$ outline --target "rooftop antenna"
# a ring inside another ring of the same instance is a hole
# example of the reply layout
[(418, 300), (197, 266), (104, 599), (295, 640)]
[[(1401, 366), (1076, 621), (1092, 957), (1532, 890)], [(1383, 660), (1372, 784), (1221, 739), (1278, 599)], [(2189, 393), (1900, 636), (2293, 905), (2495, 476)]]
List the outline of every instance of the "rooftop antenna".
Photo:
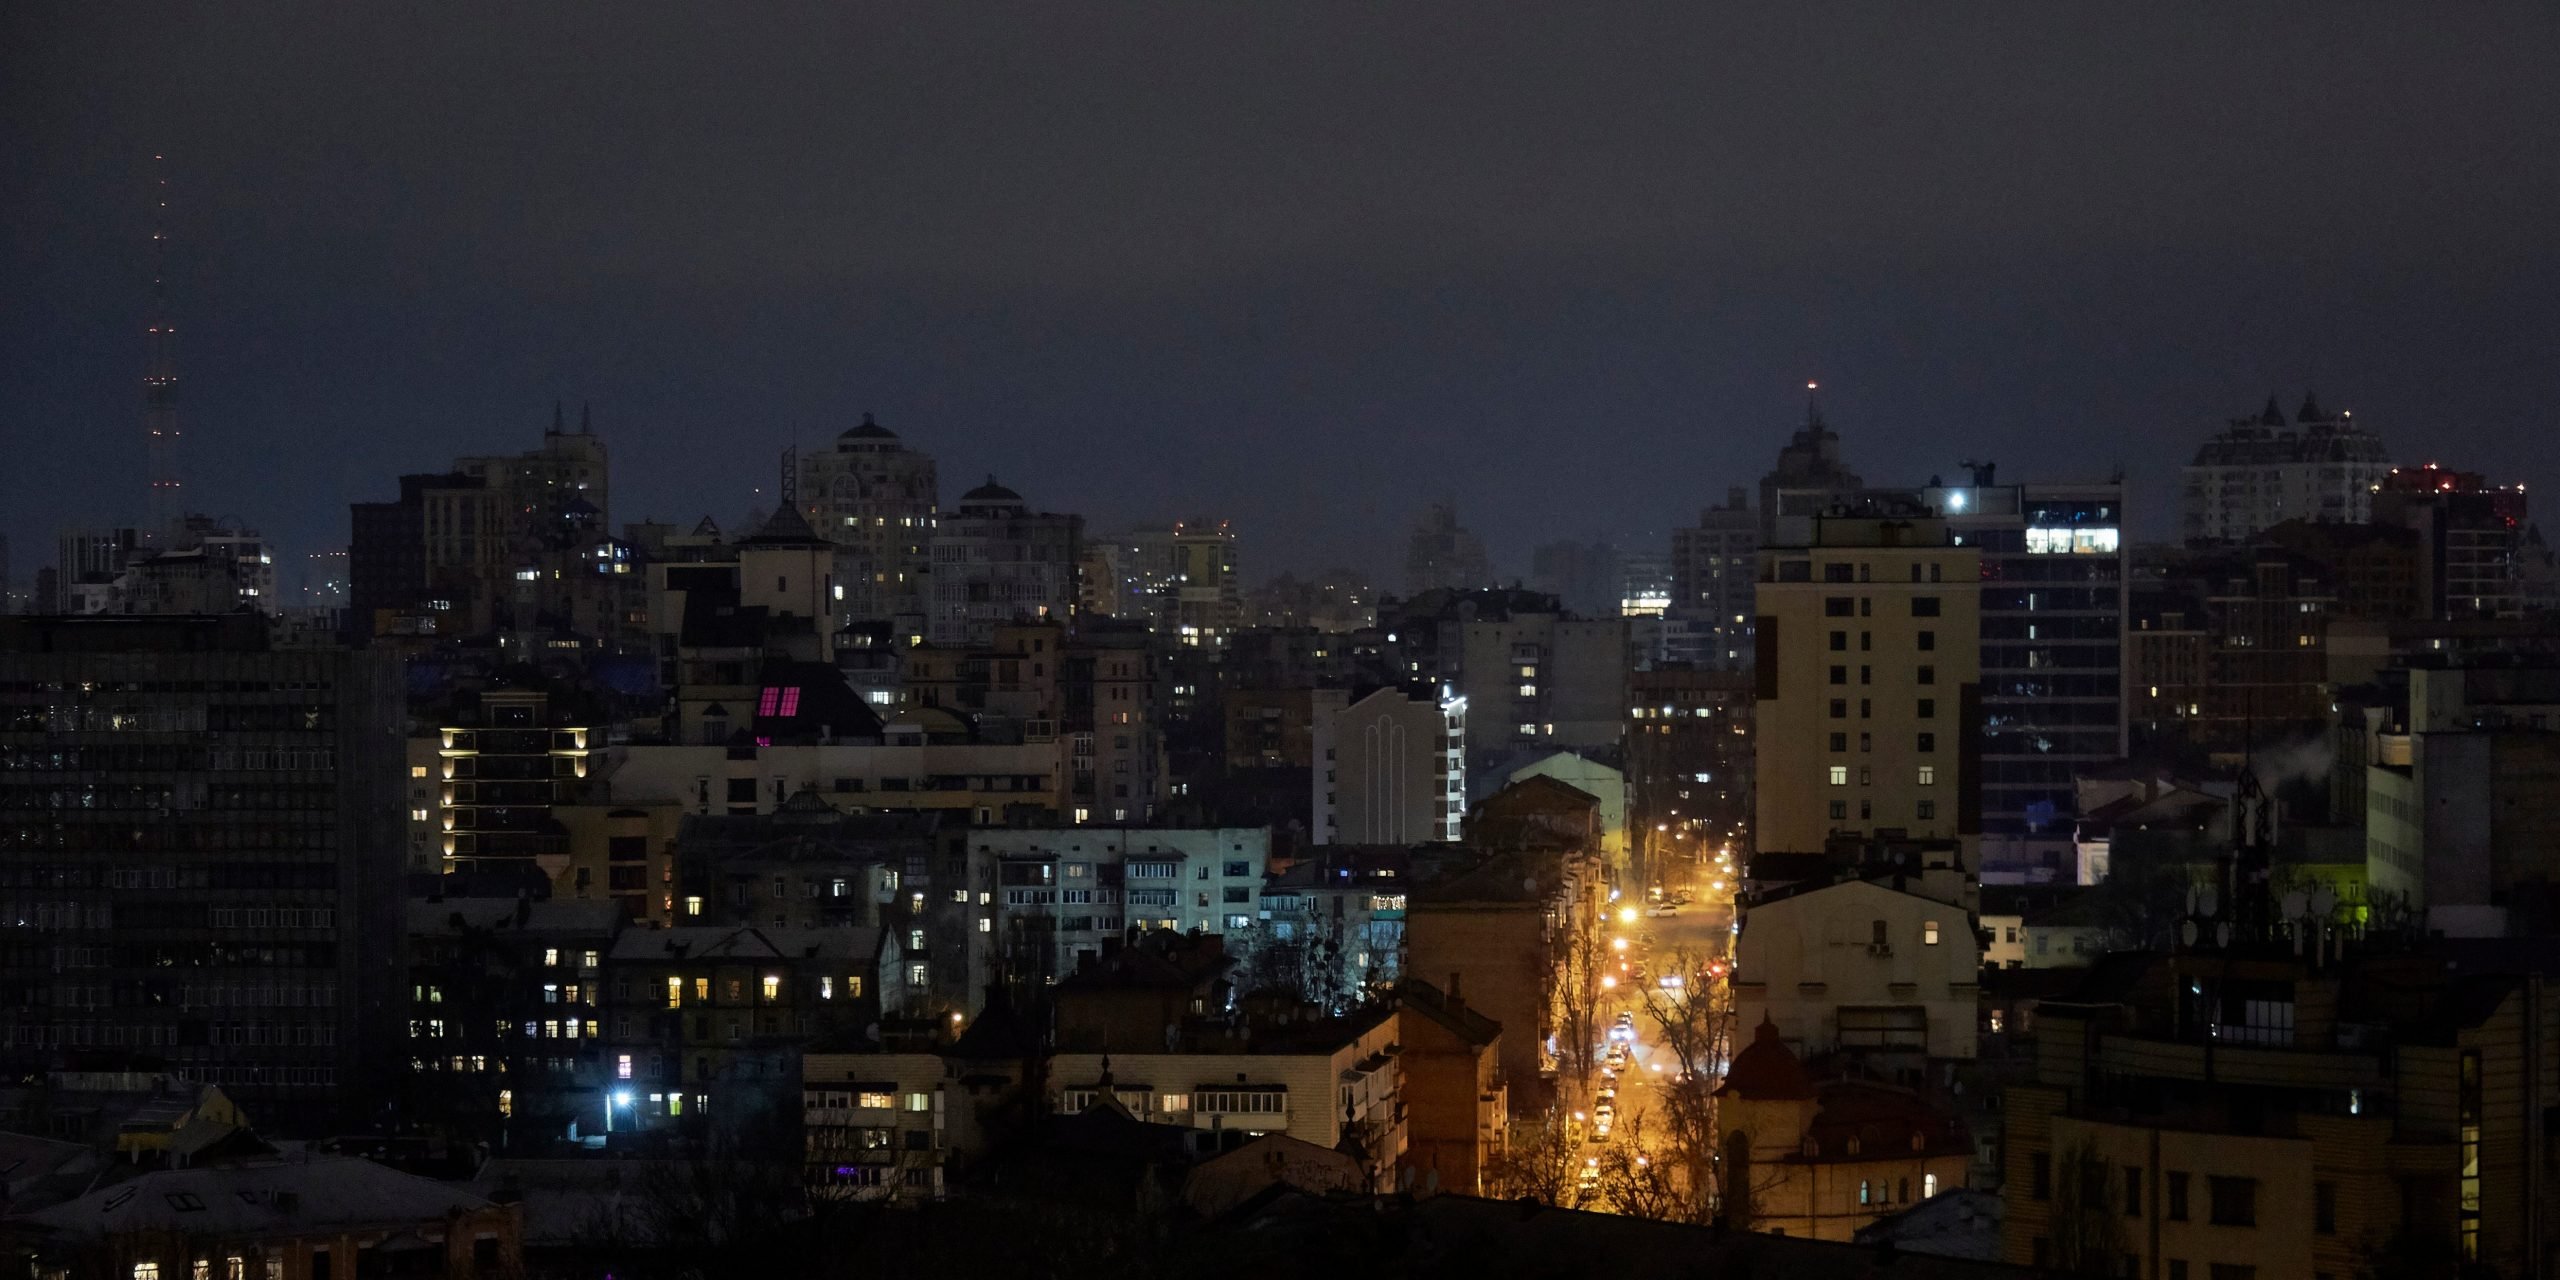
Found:
[(1806, 422), (1808, 427), (1822, 427), (1823, 423), (1819, 400), (1819, 384), (1817, 380), (1809, 380), (1805, 383), (1807, 394), (1807, 409)]
[(173, 518), (184, 508), (176, 456), (180, 435), (177, 407), (177, 381), (172, 343), (174, 327), (169, 315), (166, 295), (168, 182), (164, 172), (165, 155), (153, 155), (154, 200), (151, 295), (147, 327), (146, 371), (144, 377), (144, 421), (148, 450), (148, 523), (145, 538), (156, 544)]

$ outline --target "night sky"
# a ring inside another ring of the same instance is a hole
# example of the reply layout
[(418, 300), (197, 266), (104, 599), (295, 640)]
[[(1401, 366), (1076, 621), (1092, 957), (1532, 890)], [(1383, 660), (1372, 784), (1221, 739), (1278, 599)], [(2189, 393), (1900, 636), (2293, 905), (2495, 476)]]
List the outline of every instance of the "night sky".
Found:
[(1669, 5), (1307, 4), (148, 4), (75, 2), (0, 6), (0, 509), (21, 589), (64, 524), (132, 521), (143, 508), (140, 396), (152, 154), (168, 154), (186, 471), (193, 503), (259, 525), (293, 553), (345, 541), (347, 501), (392, 496), (396, 474), (536, 443), (556, 398), (590, 402), (615, 456), (614, 518), (736, 519), (789, 443), (821, 444), (868, 412), (941, 459), (945, 503), (992, 470), (1041, 508), (1081, 511), (1099, 525), (1219, 513), (1238, 522), (1249, 577), (1344, 562), (1390, 574), (1417, 506), (1451, 497), (1514, 574), (1538, 541), (1599, 536), (1646, 546), (1770, 464), (1817, 376), (1852, 463), (1872, 481), (1916, 482), (1987, 456), (2010, 478), (2092, 478), (2125, 465), (2144, 532), (2168, 531), (2176, 467), (2220, 420), (2314, 386), (2412, 461), (2435, 460), (2537, 485), (2560, 478), (2560, 8), (2547, 3)]

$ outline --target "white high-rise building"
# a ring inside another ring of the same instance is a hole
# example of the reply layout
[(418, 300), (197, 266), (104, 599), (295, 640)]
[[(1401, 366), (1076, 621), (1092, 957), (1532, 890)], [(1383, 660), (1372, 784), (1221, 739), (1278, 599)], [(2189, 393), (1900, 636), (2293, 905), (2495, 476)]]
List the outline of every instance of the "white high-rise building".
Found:
[(939, 515), (937, 466), (932, 456), (902, 444), (898, 436), (866, 414), (860, 424), (839, 434), (833, 450), (806, 454), (798, 459), (799, 500), (813, 529), (840, 548), (837, 581), (846, 588), (840, 617), (847, 620), (884, 620), (927, 613), (932, 542)]
[(2187, 545), (2237, 544), (2290, 519), (2332, 523), (2366, 523), (2372, 519), (2375, 488), (2392, 472), (2388, 453), (2380, 438), (2352, 424), (2346, 413), (2326, 414), (2311, 395), (2289, 423), (2272, 396), (2258, 417), (2236, 419), (2205, 443), (2184, 471), (2182, 534)]
[(1074, 515), (1031, 512), (1020, 495), (990, 479), (962, 496), (953, 514), (941, 520), (931, 543), (933, 607), (927, 637), (936, 645), (983, 645), (991, 642), (996, 625), (1017, 621), (1072, 622), (1079, 602), (1078, 575), (1083, 518)]
[(1444, 686), (1436, 694), (1383, 687), (1359, 694), (1341, 689), (1317, 690), (1312, 694), (1313, 816), (1312, 844), (1405, 844), (1458, 841), (1466, 806), (1465, 728), (1467, 700)]

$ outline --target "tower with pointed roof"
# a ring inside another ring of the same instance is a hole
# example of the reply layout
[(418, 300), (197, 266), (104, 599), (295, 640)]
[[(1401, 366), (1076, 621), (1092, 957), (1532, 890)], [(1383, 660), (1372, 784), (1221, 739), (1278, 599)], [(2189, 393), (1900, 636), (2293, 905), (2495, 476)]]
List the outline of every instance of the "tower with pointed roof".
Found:
[(739, 605), (765, 608), (773, 618), (805, 619), (814, 640), (814, 661), (833, 662), (837, 602), (837, 547), (814, 530), (794, 499), (797, 489), (796, 450), (784, 450), (781, 465), (783, 499), (760, 529), (736, 545), (739, 567)]
[(1808, 382), (1806, 419), (1779, 452), (1775, 467), (1763, 477), (1760, 484), (1762, 540), (1772, 538), (1778, 492), (1783, 489), (1854, 490), (1864, 483), (1842, 460), (1840, 436), (1827, 425), (1820, 404), (1818, 382)]

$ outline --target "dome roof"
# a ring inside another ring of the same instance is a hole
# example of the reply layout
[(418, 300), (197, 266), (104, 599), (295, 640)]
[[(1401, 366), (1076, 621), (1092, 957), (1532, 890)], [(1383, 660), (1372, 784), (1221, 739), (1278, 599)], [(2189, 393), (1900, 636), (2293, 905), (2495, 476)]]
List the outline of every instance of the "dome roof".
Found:
[(1007, 502), (1018, 503), (1023, 500), (1019, 494), (1001, 485), (990, 475), (984, 484), (965, 493), (961, 500), (965, 502)]
[(1813, 1084), (1795, 1054), (1787, 1048), (1773, 1022), (1764, 1014), (1764, 1021), (1756, 1028), (1752, 1043), (1733, 1058), (1720, 1091), (1754, 1099), (1798, 1099), (1814, 1097)]
[(896, 434), (888, 429), (877, 424), (871, 414), (865, 413), (860, 424), (840, 434), (839, 440), (897, 440)]

